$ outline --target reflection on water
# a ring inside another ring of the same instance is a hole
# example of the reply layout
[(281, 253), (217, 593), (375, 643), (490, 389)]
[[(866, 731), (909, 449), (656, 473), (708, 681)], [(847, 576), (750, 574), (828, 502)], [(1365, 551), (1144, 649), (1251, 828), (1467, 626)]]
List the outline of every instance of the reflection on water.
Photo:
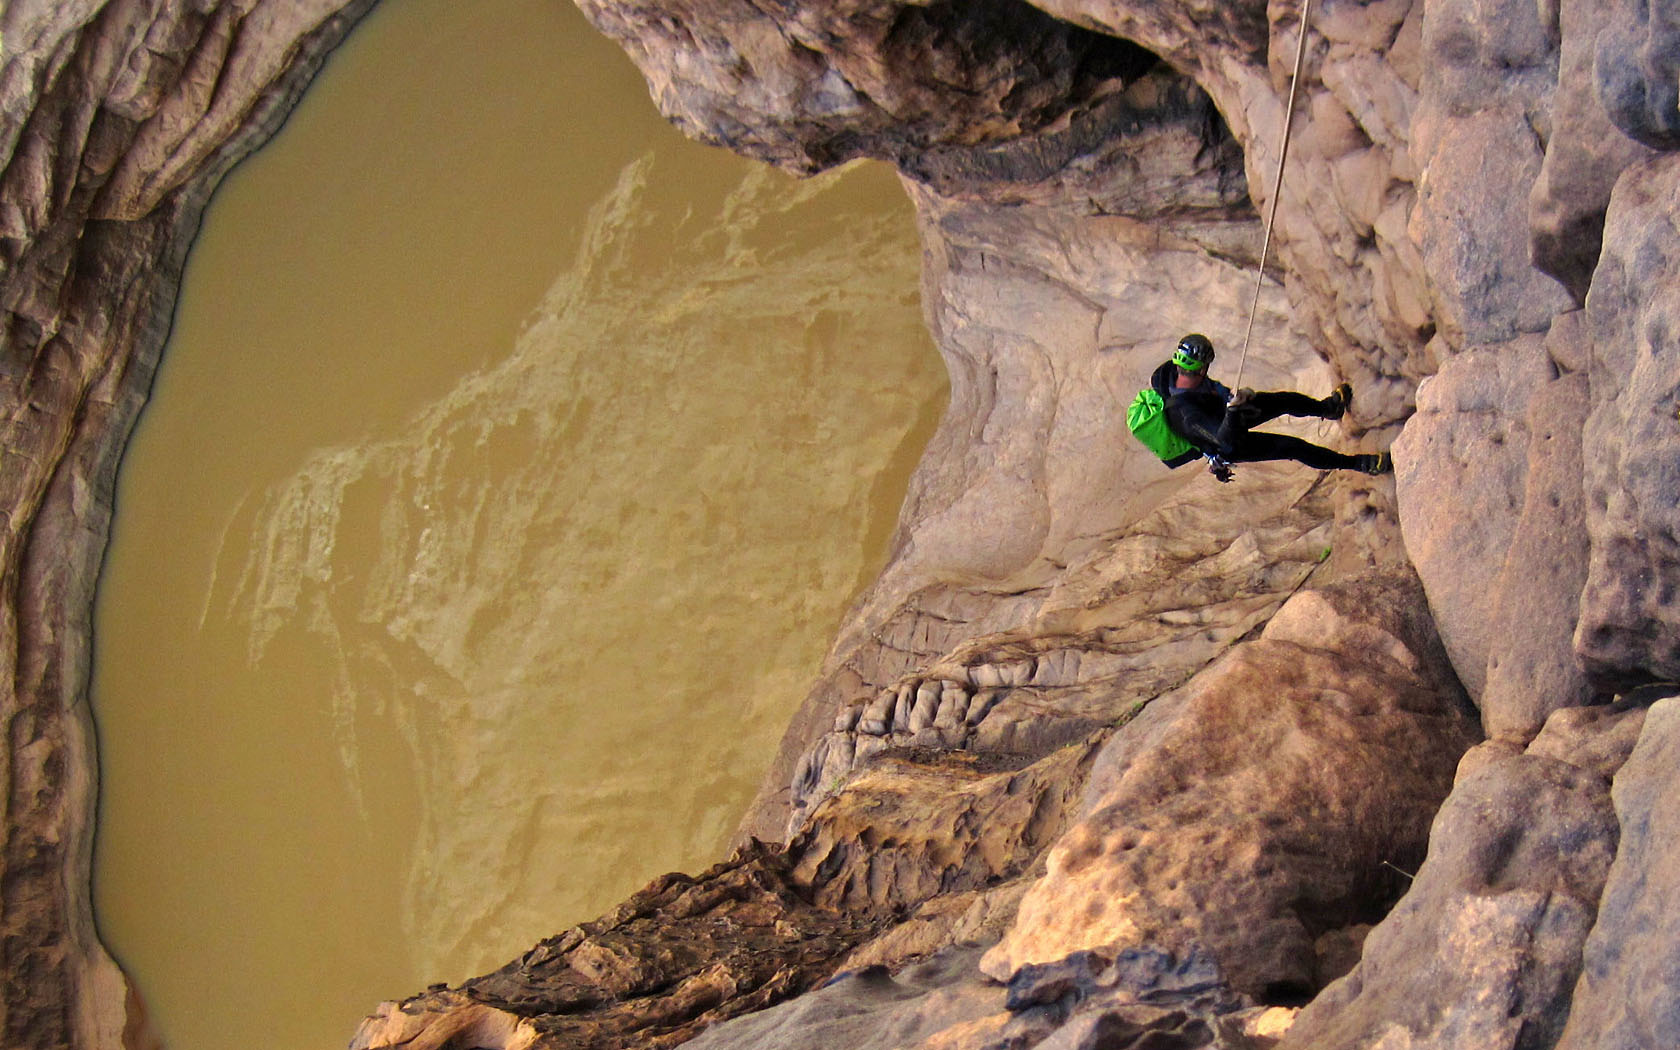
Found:
[[(905, 309), (915, 299), (901, 260), (879, 268), (857, 264), (903, 254), (901, 216), (856, 214), (832, 193), (844, 175), (798, 185), (756, 169), (722, 201), (715, 221), (649, 193), (653, 161), (633, 162), (593, 213), (573, 267), (557, 279), (507, 359), (473, 374), (395, 436), (323, 451), (249, 505), (226, 534), (207, 616), (245, 625), (254, 667), (278, 644), (318, 649), (332, 671), (331, 726), (346, 785), (365, 820), (371, 780), (411, 779), (418, 841), (403, 895), (402, 930), (431, 974), (491, 967), (506, 953), (506, 931), (548, 932), (559, 916), (581, 920), (657, 872), (717, 859), (848, 597), (871, 567), (864, 549), (872, 512), (860, 503), (929, 401), (924, 364), (903, 353)], [(401, 762), (369, 767), (366, 744), (395, 730), (404, 738)]]
[(101, 933), (133, 976), (171, 1050), (339, 1046), (376, 1002), (488, 969), (666, 872), (716, 860), (851, 596), (880, 561), (908, 472), (943, 403), (943, 378), (921, 323), (913, 216), (890, 172), (866, 167), (802, 184), (682, 140), (656, 116), (630, 63), (558, 0), (385, 0), (334, 58), (275, 143), (232, 175), (205, 218), (155, 392), (126, 455), (97, 611), (94, 711), (100, 728), (102, 789), (95, 893)]

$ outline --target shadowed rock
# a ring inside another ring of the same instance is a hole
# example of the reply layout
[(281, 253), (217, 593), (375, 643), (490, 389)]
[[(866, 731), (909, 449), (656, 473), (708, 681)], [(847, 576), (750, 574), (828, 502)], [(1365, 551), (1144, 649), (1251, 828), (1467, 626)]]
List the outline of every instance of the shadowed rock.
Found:
[(1675, 771), (1680, 760), (1680, 698), (1666, 698), (1652, 705), (1632, 753), (1615, 777), (1612, 796), (1621, 837), (1597, 913), (1597, 922), (1586, 942), (1581, 978), (1558, 1050), (1633, 1050), (1644, 1047), (1674, 1045), (1680, 1038), (1680, 941), (1677, 937), (1676, 909), (1680, 904), (1680, 859), (1664, 818), (1680, 800)]
[(975, 966), (976, 948), (951, 949), (892, 976), (879, 967), (846, 974), (793, 1003), (715, 1027), (689, 1045), (697, 1050), (817, 1050), (840, 1046), (862, 1050), (1041, 1047), (1045, 1050), (1258, 1050), (1267, 1043), (1254, 1037), (1260, 1014), (1231, 993), (1213, 963), (1203, 955), (1181, 959), (1157, 949), (1080, 953), (1054, 964), (1031, 968), (1005, 988), (979, 974)]
[(812, 172), (862, 155), (890, 159), (936, 180), (947, 165), (964, 166), (964, 153), (989, 155), (991, 172), (1047, 173), (1124, 126), (1123, 109), (1109, 104), (1158, 59), (1135, 44), (1059, 21), (1021, 0), (918, 4), (869, 0), (771, 11), (748, 3), (681, 0), (633, 6), (588, 0), (579, 5), (598, 28), (625, 46), (641, 68), (663, 113), (691, 135), (796, 171)]
[(362, 1025), (351, 1045), (357, 1050), (387, 1047), (447, 1046), (466, 1025), (510, 1040), (473, 1046), (562, 1047), (572, 1050), (631, 1046), (655, 1048), (677, 1046), (710, 1023), (760, 1009), (799, 993), (827, 975), (838, 957), (879, 927), (877, 921), (847, 916), (812, 904), (778, 850), (755, 843), (698, 877), (670, 875), (657, 879), (610, 914), (541, 943), (506, 967), (451, 990), (436, 989), (399, 1004), (387, 1003)]
[(1637, 0), (1617, 0), (1601, 10), (1602, 27), (1598, 34), (1593, 70), (1598, 95), (1611, 118), (1625, 134), (1653, 148), (1667, 150), (1680, 148), (1680, 39), (1680, 23), (1668, 5)]
[[(1644, 709), (1598, 709), (1586, 719), (1560, 710), (1525, 754), (1508, 742), (1488, 742), (1465, 755), (1456, 784), (1431, 829), (1429, 854), (1406, 896), (1367, 938), (1360, 966), (1307, 1007), (1283, 1041), (1284, 1050), (1349, 1050), (1380, 1044), (1399, 1049), (1447, 1046), (1503, 1050), (1553, 1046), (1569, 1013), (1584, 941), (1594, 922), (1598, 899), (1617, 848), (1618, 824), (1611, 806), (1609, 778), (1626, 757), (1645, 714)], [(1582, 753), (1592, 756), (1576, 766), (1570, 758)]]
[(1605, 6), (1595, 0), (1565, 0), (1558, 6), (1561, 38), (1557, 87), (1551, 111), (1551, 131), (1540, 173), (1529, 198), (1530, 226), (1535, 266), (1562, 282), (1578, 303), (1584, 303), (1601, 248), (1605, 213), (1615, 181), (1625, 168), (1650, 155), (1650, 150), (1618, 130), (1600, 101), (1591, 72)]
[(1674, 352), (1680, 327), (1680, 234), (1671, 218), (1680, 189), (1680, 157), (1665, 155), (1628, 170), (1619, 182), (1606, 225), (1605, 248), (1588, 310), (1594, 341), (1592, 406), (1584, 432), (1586, 509), (1591, 553), (1575, 649), (1591, 674), (1610, 687), (1680, 677), (1680, 513), (1673, 494), (1680, 491), (1680, 421), (1673, 392), (1680, 363)]

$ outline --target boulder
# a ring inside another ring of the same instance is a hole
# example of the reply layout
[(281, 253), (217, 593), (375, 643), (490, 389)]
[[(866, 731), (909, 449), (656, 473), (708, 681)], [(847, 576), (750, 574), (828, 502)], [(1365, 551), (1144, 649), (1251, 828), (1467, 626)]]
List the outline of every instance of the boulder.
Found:
[(1680, 489), (1680, 420), (1674, 391), (1680, 379), (1680, 280), (1680, 232), (1673, 221), (1674, 201), (1680, 198), (1680, 158), (1667, 153), (1626, 170), (1617, 184), (1607, 219), (1604, 250), (1587, 308), (1593, 338), (1591, 407), (1583, 436), (1586, 521), (1592, 549), (1574, 645), (1589, 674), (1606, 687), (1636, 685), (1643, 681), (1680, 678), (1680, 511), (1674, 496)]
[(1542, 154), (1523, 107), (1512, 102), (1463, 117), (1433, 116), (1438, 125), (1412, 144), (1422, 174), (1418, 203), (1408, 227), (1422, 250), (1441, 332), (1452, 346), (1461, 347), (1505, 342), (1525, 333), (1545, 332), (1554, 316), (1575, 306), (1566, 290), (1551, 277), (1536, 269), (1531, 262), (1527, 199), (1541, 169)]
[(1482, 711), (1485, 733), (1526, 744), (1554, 709), (1591, 700), (1597, 694), (1571, 652), (1580, 594), (1586, 578), (1589, 547), (1581, 482), (1583, 458), (1581, 430), (1587, 414), (1589, 390), (1586, 374), (1563, 370), (1584, 367), (1591, 348), (1583, 312), (1561, 314), (1544, 340), (1529, 336), (1504, 346), (1475, 349), (1451, 359), (1419, 389), (1419, 409), (1394, 445), (1405, 547), (1425, 586), (1438, 627), (1460, 677)]
[(1451, 359), (1418, 390), (1418, 409), (1394, 445), (1401, 526), (1407, 552), (1422, 581), (1444, 643), (1460, 678), (1474, 699), (1483, 695), (1489, 658), (1494, 644), (1498, 588), (1526, 498), (1529, 444), (1527, 405), (1552, 377), (1552, 367), (1540, 338), (1529, 337), (1508, 344), (1474, 349)]
[(1359, 965), (1305, 1008), (1283, 1040), (1280, 1050), (1351, 1050), (1379, 1045), (1397, 1050), (1443, 1047), (1506, 1050), (1553, 1045), (1569, 1015), (1582, 952), (1618, 842), (1618, 823), (1611, 804), (1609, 776), (1626, 757), (1646, 713), (1641, 707), (1557, 712), (1526, 753), (1505, 741), (1489, 741), (1465, 755), (1456, 784), (1430, 830), (1429, 855), (1394, 911), (1368, 935)]
[(1658, 150), (1680, 149), (1680, 27), (1667, 5), (1636, 0), (1615, 0), (1598, 11), (1601, 23), (1593, 66), (1594, 84), (1603, 106), (1619, 129), (1634, 139)]
[(1621, 837), (1597, 911), (1597, 922), (1586, 942), (1582, 971), (1558, 1050), (1631, 1050), (1680, 1044), (1680, 868), (1680, 853), (1667, 824), (1680, 796), (1680, 696), (1657, 701), (1650, 709), (1631, 755), (1616, 775), (1611, 793)]
[(1555, 27), (1542, 20), (1540, 6), (1520, 0), (1440, 0), (1427, 5), (1423, 26), (1423, 51), (1427, 70), (1411, 125), (1410, 152), (1419, 172), (1417, 205), (1410, 218), (1410, 231), (1424, 258), (1439, 330), (1453, 348), (1508, 342), (1523, 333), (1546, 331), (1553, 315), (1573, 306), (1565, 289), (1531, 264), (1527, 200), (1541, 169), (1557, 60)]
[(1542, 386), (1528, 402), (1525, 423), (1528, 436), (1522, 504), (1494, 588), (1485, 684), (1479, 702), (1487, 736), (1524, 742), (1534, 737), (1553, 710), (1590, 702), (1595, 695), (1571, 649), (1589, 553), (1581, 479), (1582, 463), (1581, 432), (1590, 398), (1586, 375), (1570, 373)]
[(1564, 285), (1578, 303), (1584, 303), (1601, 247), (1605, 214), (1616, 179), (1625, 168), (1650, 155), (1650, 149), (1625, 135), (1612, 122), (1595, 90), (1592, 67), (1605, 7), (1596, 0), (1562, 0), (1559, 11), (1561, 40), (1557, 86), (1551, 109), (1551, 133), (1545, 144), (1542, 165), (1529, 197), (1529, 224), (1534, 264)]
[(838, 794), (816, 809), (803, 832), (789, 843), (788, 853), (795, 875), (819, 905), (857, 915), (899, 916), (935, 896), (985, 888), (1025, 872), (1065, 827), (1077, 801), (1091, 760), (1105, 736), (1099, 735), (1028, 764), (1009, 757), (924, 749), (892, 750), (879, 755)]
[(1267, 1001), (1306, 996), (1322, 984), (1313, 943), (1322, 932), (1380, 916), (1395, 892), (1388, 864), (1408, 866), (1421, 856), (1430, 816), (1449, 788), (1455, 759), (1475, 737), (1474, 723), (1430, 629), (1417, 585), (1389, 575), (1292, 598), (1256, 641), (1244, 643), (1180, 689), (1153, 702), (1106, 746), (1094, 766), (1082, 817), (1050, 851), (1047, 874), (1024, 897), (1015, 925), (982, 962), (987, 973), (1004, 980), (1024, 967), (1085, 949), (1155, 944), (1176, 952), (1206, 949), (1238, 990)]

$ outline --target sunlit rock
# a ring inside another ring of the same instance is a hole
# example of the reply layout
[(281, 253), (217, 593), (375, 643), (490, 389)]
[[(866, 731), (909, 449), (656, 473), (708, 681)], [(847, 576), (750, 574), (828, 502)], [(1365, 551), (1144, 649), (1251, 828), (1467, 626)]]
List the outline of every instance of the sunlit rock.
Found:
[(1367, 579), (1343, 590), (1305, 591), (1282, 609), (1257, 640), (1243, 644), (1182, 688), (1156, 700), (1115, 736), (1094, 765), (1082, 818), (1049, 853), (1047, 875), (1025, 896), (1014, 928), (984, 959), (985, 972), (1003, 980), (1027, 964), (1049, 961), (1085, 948), (1158, 944), (1180, 953), (1199, 948), (1210, 953), (1235, 988), (1265, 1001), (1308, 995), (1322, 984), (1313, 942), (1324, 932), (1380, 916), (1395, 890), (1391, 865), (1404, 868), (1420, 859), (1429, 821), (1450, 783), (1453, 763), (1475, 733), (1417, 593), (1401, 580)]
[(1583, 316), (1575, 312), (1562, 317), (1549, 340), (1530, 337), (1500, 346), (1475, 349), (1452, 359), (1419, 390), (1419, 408), (1395, 444), (1402, 523), (1408, 553), (1423, 581), (1441, 634), (1460, 677), (1482, 709), (1488, 734), (1526, 742), (1555, 708), (1589, 701), (1593, 695), (1571, 653), (1578, 600), (1586, 575), (1587, 543), (1582, 505), (1580, 428), (1586, 417), (1587, 381), (1583, 373), (1560, 374), (1559, 359), (1580, 367)]

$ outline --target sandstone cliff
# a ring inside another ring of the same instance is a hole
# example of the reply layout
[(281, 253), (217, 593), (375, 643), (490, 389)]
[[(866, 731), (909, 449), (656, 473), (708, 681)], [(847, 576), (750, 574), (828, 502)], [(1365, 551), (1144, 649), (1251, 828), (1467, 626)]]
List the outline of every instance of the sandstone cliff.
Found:
[[(1672, 790), (1680, 663), (1680, 423), (1676, 422), (1680, 33), (1662, 4), (1484, 0), (1338, 0), (1313, 13), (1271, 270), (1244, 382), (1322, 392), (1344, 377), (1358, 390), (1350, 418), (1305, 433), (1345, 448), (1394, 448), (1393, 480), (1259, 465), (1224, 487), (1195, 467), (1167, 473), (1123, 432), (1125, 402), (1179, 334), (1200, 329), (1229, 351), (1242, 336), (1300, 22), (1298, 5), (1133, 0), (955, 3), (579, 0), (639, 64), (662, 111), (688, 133), (799, 172), (869, 155), (897, 164), (920, 217), (927, 317), (951, 372), (952, 404), (910, 487), (888, 567), (845, 624), (744, 825), (742, 851), (702, 875), (661, 878), (612, 914), (547, 940), (494, 974), (381, 1007), (355, 1046), (1058, 1047), (1642, 1047), (1680, 1044), (1671, 900), (1679, 879), (1653, 819)], [(207, 186), (271, 122), (360, 4), (99, 4), (9, 7), (3, 98), (6, 597), (9, 809), (4, 863), (8, 1046), (117, 1045), (120, 985), (88, 929), (85, 892), (90, 756), (83, 707), (88, 592), (106, 523), (111, 465), (143, 392), (187, 236)]]

